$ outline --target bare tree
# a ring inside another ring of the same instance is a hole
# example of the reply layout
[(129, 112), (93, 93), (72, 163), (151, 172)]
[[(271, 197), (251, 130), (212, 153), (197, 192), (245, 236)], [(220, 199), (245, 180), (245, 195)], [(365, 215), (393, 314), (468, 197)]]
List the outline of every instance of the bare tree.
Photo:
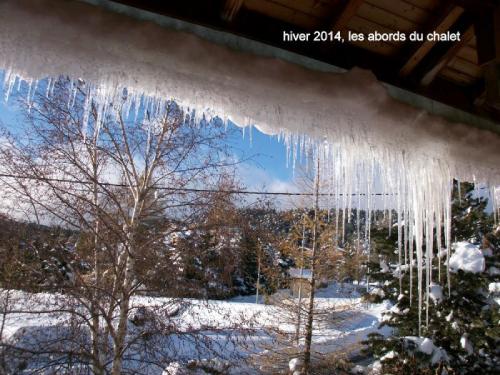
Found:
[[(141, 294), (148, 269), (144, 266), (170, 233), (195, 226), (197, 216), (206, 207), (212, 196), (195, 188), (214, 186), (227, 171), (229, 165), (223, 140), (227, 133), (221, 121), (197, 120), (195, 114), (185, 112), (173, 101), (149, 106), (136, 121), (127, 115), (122, 103), (108, 103), (103, 109), (86, 96), (83, 81), (74, 89), (67, 79), (57, 81), (53, 96), (38, 95), (34, 102), (25, 103), (27, 121), (24, 131), (3, 129), (3, 143), (0, 153), (2, 168), (4, 188), (2, 194), (9, 199), (10, 206), (27, 215), (24, 219), (63, 226), (79, 233), (75, 248), (82, 270), (72, 269), (70, 279), (58, 286), (65, 296), (60, 311), (90, 332), (89, 342), (71, 348), (79, 352), (79, 361), (90, 363), (93, 374), (124, 374), (124, 359), (140, 362), (142, 353), (130, 353), (138, 342), (144, 342), (145, 331), (131, 332), (128, 319), (135, 313), (147, 314), (134, 304), (133, 297)], [(167, 318), (174, 313), (177, 302), (170, 301), (168, 305), (157, 309)], [(169, 264), (171, 272), (163, 277), (175, 283), (175, 264)], [(168, 332), (170, 325), (156, 322), (155, 330)], [(91, 116), (87, 118), (84, 108), (91, 106)], [(156, 358), (142, 358), (154, 362)]]

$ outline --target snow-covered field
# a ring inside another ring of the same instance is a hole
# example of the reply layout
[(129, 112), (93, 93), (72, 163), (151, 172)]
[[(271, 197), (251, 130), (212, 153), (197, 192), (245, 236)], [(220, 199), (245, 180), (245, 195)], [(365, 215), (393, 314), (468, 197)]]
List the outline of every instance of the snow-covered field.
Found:
[[(171, 358), (171, 364), (165, 367), (173, 373), (190, 361), (213, 361), (215, 357), (222, 363), (239, 364), (229, 372), (240, 373), (261, 365), (267, 355), (283, 353), (284, 357), (299, 350), (302, 343), (294, 341), (296, 312), (296, 300), (289, 298), (285, 290), (264, 302), (255, 304), (255, 296), (239, 297), (230, 300), (220, 301), (185, 300), (175, 301), (164, 298), (138, 296), (132, 301), (135, 307), (143, 306), (153, 311), (159, 311), (160, 307), (167, 306), (172, 313), (164, 319), (175, 326), (176, 330), (153, 341), (158, 353)], [(332, 284), (317, 293), (316, 306), (318, 313), (313, 336), (313, 348), (316, 355), (336, 353), (343, 353), (348, 356), (356, 355), (360, 343), (370, 333), (376, 331), (383, 311), (388, 307), (383, 305), (368, 305), (362, 302), (353, 285)], [(64, 296), (51, 294), (31, 294), (15, 291), (10, 294), (10, 314), (6, 314), (2, 337), (3, 341), (30, 349), (56, 342), (58, 337), (64, 336), (69, 330), (72, 314), (62, 311), (48, 312), (59, 305)], [(138, 366), (129, 362), (127, 368), (137, 368), (141, 373), (160, 374), (164, 370), (157, 366)], [(137, 328), (132, 322), (129, 329), (131, 337)], [(287, 364), (289, 358), (283, 358), (283, 364)]]

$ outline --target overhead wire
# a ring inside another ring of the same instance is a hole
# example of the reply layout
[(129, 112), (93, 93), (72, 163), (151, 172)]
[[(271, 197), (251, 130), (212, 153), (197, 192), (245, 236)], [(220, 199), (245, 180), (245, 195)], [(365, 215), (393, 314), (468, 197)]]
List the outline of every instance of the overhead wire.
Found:
[[(177, 187), (171, 187), (154, 185), (150, 188), (156, 190), (202, 193), (215, 193), (238, 194), (248, 195), (293, 196), (311, 196), (315, 193), (303, 192), (286, 192), (249, 190), (237, 189), (211, 189), (199, 188)], [(65, 183), (81, 185), (93, 185), (95, 181), (81, 181), (73, 179), (20, 175), (0, 173), (0, 178), (7, 178), (29, 180), (48, 182)], [(131, 185), (120, 183), (116, 183), (99, 181), (98, 184), (102, 186), (127, 188)], [(397, 195), (394, 193), (370, 193), (374, 196)], [(366, 196), (366, 193), (351, 193), (352, 196)], [(320, 193), (319, 196), (332, 196), (332, 193)], [(342, 192), (337, 195), (344, 195)]]

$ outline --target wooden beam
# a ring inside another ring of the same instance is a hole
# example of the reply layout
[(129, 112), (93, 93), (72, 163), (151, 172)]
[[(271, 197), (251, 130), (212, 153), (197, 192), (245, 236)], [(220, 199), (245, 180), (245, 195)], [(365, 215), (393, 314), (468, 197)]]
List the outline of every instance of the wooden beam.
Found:
[[(445, 15), (436, 21), (432, 22), (430, 26), (426, 28), (426, 32), (436, 31), (438, 33), (443, 33), (449, 30), (453, 24), (457, 21), (464, 11), (463, 7), (457, 6), (451, 6), (449, 10), (446, 6), (441, 13)], [(437, 42), (433, 41), (424, 40), (414, 51), (399, 72), (400, 77), (404, 77), (408, 76), (428, 53)]]
[(229, 22), (233, 21), (233, 20), (240, 10), (243, 4), (244, 0), (225, 0), (224, 3), (222, 13), (222, 17), (225, 21)]
[(358, 9), (364, 2), (364, 0), (345, 0), (341, 3), (344, 3), (342, 9), (335, 18), (330, 28), (334, 31), (340, 31), (346, 28), (347, 25), (351, 18), (356, 14)]
[(474, 24), (476, 32), (476, 41), (479, 64), (483, 65), (488, 63), (500, 56), (500, 6), (495, 9), (487, 10), (478, 10), (474, 12)]
[(483, 74), (485, 82), (484, 105), (488, 107), (493, 108), (498, 111), (500, 111), (500, 63), (496, 62), (488, 64), (484, 67)]
[(428, 86), (436, 77), (443, 68), (455, 57), (459, 50), (469, 42), (474, 36), (474, 27), (470, 26), (465, 32), (461, 34), (460, 41), (454, 43), (451, 48), (449, 48), (445, 54), (439, 58), (439, 59), (432, 67), (423, 77), (420, 83), (424, 86)]
[(485, 85), (485, 93), (477, 100), (480, 106), (486, 109), (493, 109), (500, 112), (500, 6), (488, 11), (478, 11), (474, 13), (474, 23), (476, 31), (476, 43), (479, 63), (482, 69)]
[(467, 10), (476, 11), (474, 10), (483, 9), (489, 9), (493, 8), (498, 5), (498, 0), (453, 0), (454, 3), (463, 7)]

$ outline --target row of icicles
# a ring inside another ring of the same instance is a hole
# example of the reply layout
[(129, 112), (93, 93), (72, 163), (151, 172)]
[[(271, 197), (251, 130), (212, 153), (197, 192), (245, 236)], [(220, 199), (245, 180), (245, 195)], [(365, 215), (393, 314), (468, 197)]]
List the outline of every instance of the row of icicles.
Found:
[[(409, 270), (410, 281), (409, 296), (411, 300), (415, 292), (413, 285), (416, 278), (419, 315), (419, 331), (422, 325), (422, 313), (424, 302), (426, 307), (425, 319), (428, 324), (430, 286), (436, 276), (432, 274), (432, 265), (437, 257), (438, 269), (437, 281), (441, 284), (445, 277), (450, 294), (450, 276), (448, 266), (446, 276), (441, 275), (442, 254), (446, 253), (446, 266), (449, 262), (451, 243), (451, 201), (453, 174), (448, 166), (418, 156), (401, 154), (388, 148), (381, 150), (363, 139), (362, 135), (354, 139), (351, 135), (338, 134), (319, 140), (281, 130), (277, 136), (287, 145), (288, 158), (294, 171), (298, 163), (315, 165), (318, 157), (324, 187), (321, 192), (327, 195), (322, 204), (335, 209), (335, 218), (340, 238), (344, 240), (346, 223), (350, 223), (352, 211), (357, 210), (358, 226), (358, 238), (361, 237), (359, 223), (360, 211), (366, 211), (366, 221), (363, 237), (370, 253), (370, 231), (376, 209), (384, 211), (391, 231), (394, 211), (398, 237), (397, 244), (399, 265), (400, 293), (402, 293), (402, 270)], [(167, 100), (146, 96), (140, 93), (131, 93), (120, 87), (100, 87), (78, 80), (69, 80), (67, 84), (68, 108), (72, 108), (79, 97), (83, 102), (83, 128), (88, 120), (92, 104), (97, 112), (98, 122), (114, 114), (113, 103), (120, 102), (125, 119), (164, 116)], [(54, 95), (54, 89), (61, 79), (48, 79), (40, 81), (27, 80), (8, 69), (4, 74), (3, 86), (5, 102), (9, 101), (12, 91), (22, 95), (30, 106), (34, 103), (35, 93), (42, 93), (47, 97)], [(490, 190), (496, 220), (500, 207), (500, 188), (494, 188)], [(415, 261), (417, 267), (415, 278), (412, 265)]]
[[(355, 216), (358, 245), (362, 236), (369, 258), (371, 250), (370, 228), (383, 212), (382, 222), (387, 223), (390, 237), (394, 226), (397, 231), (397, 242), (398, 264), (393, 273), (399, 278), (399, 295), (405, 294), (409, 297), (410, 307), (416, 292), (418, 304), (419, 330), (421, 335), (423, 325), (428, 326), (429, 320), (431, 286), (446, 284), (448, 296), (452, 293), (449, 263), (451, 255), (452, 241), (451, 234), (453, 178), (450, 173), (441, 173), (443, 168), (412, 168), (411, 163), (397, 157), (390, 163), (381, 163), (374, 151), (370, 150), (368, 155), (362, 155), (349, 145), (339, 143), (317, 142), (306, 137), (284, 134), (293, 169), (302, 157), (302, 164), (315, 166), (320, 164), (319, 171), (315, 167), (314, 174), (320, 173), (322, 182), (321, 188), (322, 206), (328, 210), (328, 220), (335, 221), (335, 236), (342, 244), (346, 234), (346, 226)], [(499, 188), (486, 189), (478, 184), (474, 183), (477, 198), (486, 190), (493, 205), (495, 224), (498, 214)], [(409, 273), (409, 290), (404, 290), (402, 276)], [(364, 234), (360, 226), (360, 214), (365, 211)], [(460, 183), (457, 180), (458, 197), (461, 198)], [(330, 210), (334, 217), (330, 219)], [(434, 269), (437, 264), (437, 275)], [(442, 268), (447, 270), (442, 274)]]

